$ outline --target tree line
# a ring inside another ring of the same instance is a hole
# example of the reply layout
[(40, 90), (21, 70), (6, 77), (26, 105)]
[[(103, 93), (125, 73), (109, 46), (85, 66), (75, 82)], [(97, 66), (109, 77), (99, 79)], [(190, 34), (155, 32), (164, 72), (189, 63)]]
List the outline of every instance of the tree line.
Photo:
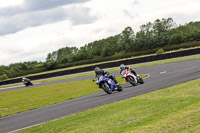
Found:
[(130, 26), (126, 27), (121, 33), (104, 39), (88, 43), (83, 46), (79, 48), (75, 47), (67, 47), (59, 49), (48, 54), (45, 62), (36, 62), (38, 61), (19, 63), (11, 64), (8, 66), (0, 66), (0, 80), (2, 80), (32, 73), (42, 72), (43, 71), (66, 67), (70, 66), (90, 63), (122, 58), (125, 57), (148, 54), (153, 53), (160, 48), (164, 48), (165, 50), (169, 50), (187, 47), (199, 46), (200, 44), (198, 41), (200, 41), (200, 21), (195, 22), (191, 22), (183, 25), (178, 25), (174, 22), (172, 18), (166, 18), (168, 19), (162, 18), (164, 19), (158, 19), (153, 22), (149, 22), (140, 26), (140, 30), (135, 33)]

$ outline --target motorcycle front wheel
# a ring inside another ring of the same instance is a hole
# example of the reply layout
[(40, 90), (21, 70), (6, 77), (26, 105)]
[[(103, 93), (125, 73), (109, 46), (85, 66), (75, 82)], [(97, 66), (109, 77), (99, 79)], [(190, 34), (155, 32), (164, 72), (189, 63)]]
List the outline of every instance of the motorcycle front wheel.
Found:
[(127, 78), (128, 82), (134, 86), (138, 85), (137, 84), (134, 78), (133, 79), (129, 78)]
[(112, 94), (112, 92), (109, 86), (105, 81), (102, 85), (103, 90), (107, 93), (110, 94)]

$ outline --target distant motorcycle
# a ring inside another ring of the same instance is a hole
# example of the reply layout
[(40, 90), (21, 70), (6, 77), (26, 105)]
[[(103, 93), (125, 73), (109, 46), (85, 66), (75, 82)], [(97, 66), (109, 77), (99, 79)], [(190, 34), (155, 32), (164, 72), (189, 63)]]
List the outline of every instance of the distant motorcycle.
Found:
[(132, 71), (126, 69), (124, 70), (120, 73), (122, 78), (123, 78), (128, 82), (134, 86), (136, 86), (138, 83), (143, 84), (144, 82), (142, 78), (143, 77), (138, 76), (140, 75), (135, 75), (132, 73), (130, 72)]
[[(119, 85), (115, 85), (114, 81), (111, 79), (105, 76), (102, 75), (100, 76), (96, 79), (96, 84), (99, 85), (99, 88), (102, 88), (106, 93), (111, 94), (114, 92), (112, 91), (122, 91), (123, 90), (121, 86)], [(95, 81), (94, 79), (93, 82)]]
[(25, 86), (33, 86), (33, 84), (30, 79), (27, 79), (27, 78), (22, 81), (23, 82)]

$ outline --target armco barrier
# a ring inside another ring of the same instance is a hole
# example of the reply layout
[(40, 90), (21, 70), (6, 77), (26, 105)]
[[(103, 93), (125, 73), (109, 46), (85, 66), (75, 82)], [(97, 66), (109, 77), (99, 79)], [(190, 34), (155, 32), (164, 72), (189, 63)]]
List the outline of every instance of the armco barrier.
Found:
[[(42, 79), (59, 76), (73, 74), (82, 72), (91, 71), (97, 66), (101, 68), (105, 68), (116, 67), (120, 65), (121, 64), (127, 64), (125, 65), (141, 63), (147, 62), (160, 60), (164, 59), (168, 59), (178, 57), (191, 55), (200, 54), (200, 48), (195, 48), (197, 49), (192, 49), (175, 52), (167, 53), (158, 55), (154, 55), (142, 57), (131, 59), (124, 60), (112, 62), (106, 63), (84, 67), (73, 69), (66, 70), (55, 72), (44, 74), (36, 75), (28, 77), (29, 78), (32, 80)], [(0, 82), (0, 85), (4, 85), (8, 84), (17, 83), (21, 82), (21, 78), (18, 78), (14, 79), (3, 81)]]

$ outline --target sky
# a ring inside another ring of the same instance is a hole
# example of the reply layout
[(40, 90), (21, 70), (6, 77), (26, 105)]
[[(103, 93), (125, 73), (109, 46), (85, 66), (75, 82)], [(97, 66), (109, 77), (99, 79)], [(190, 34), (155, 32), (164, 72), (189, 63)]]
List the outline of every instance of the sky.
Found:
[(140, 30), (140, 26), (149, 22), (153, 22), (157, 19), (168, 18), (172, 18), (178, 24), (185, 24), (192, 21), (200, 21), (200, 0), (165, 0), (167, 1), (159, 0), (0, 0), (0, 65), (8, 65), (12, 63), (16, 63), (30, 61), (45, 61), (48, 53), (50, 53), (66, 46), (71, 47), (73, 46), (80, 47), (91, 42), (119, 34), (129, 25), (136, 32)]

